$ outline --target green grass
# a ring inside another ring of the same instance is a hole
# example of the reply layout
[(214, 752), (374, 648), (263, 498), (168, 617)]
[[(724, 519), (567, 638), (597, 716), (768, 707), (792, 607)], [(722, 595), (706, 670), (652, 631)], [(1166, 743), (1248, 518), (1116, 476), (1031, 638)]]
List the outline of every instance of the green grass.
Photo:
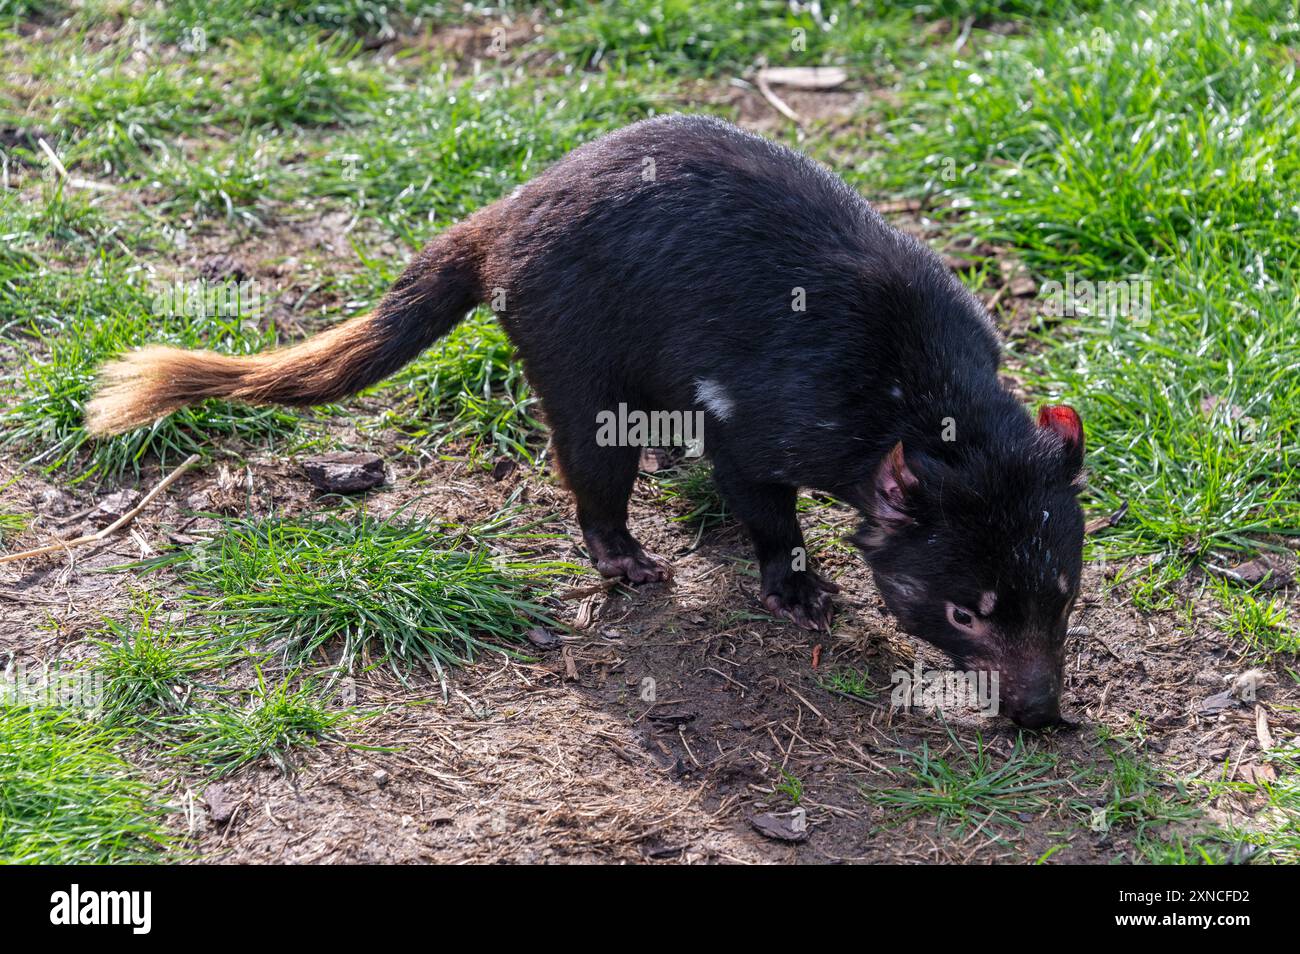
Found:
[(651, 478), (660, 500), (674, 507), (677, 512), (673, 515), (672, 520), (686, 523), (702, 531), (721, 524), (727, 519), (727, 507), (714, 480), (711, 466), (699, 460), (689, 461), (655, 472)]
[(27, 529), (32, 519), (30, 514), (11, 512), (0, 512), (0, 544), (4, 544)]
[(1032, 817), (1050, 810), (1054, 802), (1053, 793), (1064, 784), (1063, 780), (1047, 776), (1056, 769), (1056, 760), (1047, 753), (1028, 749), (1019, 735), (1012, 751), (1007, 757), (991, 754), (978, 732), (972, 742), (963, 741), (949, 728), (949, 744), (944, 752), (934, 752), (926, 741), (918, 749), (897, 751), (901, 764), (890, 771), (906, 784), (864, 792), (868, 801), (883, 813), (882, 827), (894, 827), (918, 816), (932, 817), (939, 829), (950, 829), (958, 835), (977, 828), (997, 835), (1000, 829), (1021, 830)]
[(1259, 658), (1268, 659), (1278, 653), (1294, 654), (1300, 651), (1300, 635), (1289, 620), (1286, 600), (1280, 595), (1269, 596), (1260, 586), (1244, 589), (1222, 580), (1216, 580), (1214, 586), (1223, 609), (1223, 617), (1219, 623), (1220, 630), (1232, 640), (1244, 643), (1251, 653)]
[(867, 672), (861, 669), (846, 666), (842, 666), (825, 673), (818, 682), (826, 690), (864, 700), (873, 699), (879, 691), (871, 681)]
[(192, 762), (218, 778), (260, 759), (268, 759), (287, 775), (294, 769), (294, 756), (325, 741), (339, 739), (340, 734), (355, 718), (351, 711), (330, 708), (311, 683), (293, 684), (287, 679), (268, 687), (259, 670), (256, 688), (245, 694), (242, 704), (225, 699), (168, 720), (167, 730), (183, 740), (170, 753), (176, 757)]
[(105, 359), (145, 343), (169, 343), (187, 347), (205, 347), (229, 353), (248, 353), (272, 346), (276, 337), (272, 327), (261, 329), (249, 313), (189, 315), (158, 305), (160, 287), (149, 283), (137, 264), (125, 255), (105, 253), (79, 271), (42, 274), (28, 269), (15, 280), (15, 295), (32, 291), (22, 323), (8, 325), (5, 338), (24, 353), (12, 384), (17, 398), (0, 414), (1, 446), (25, 454), (28, 464), (48, 469), (80, 470), (80, 480), (93, 476), (112, 477), (137, 470), (148, 455), (165, 464), (203, 450), (218, 436), (261, 442), (293, 435), (298, 418), (280, 409), (243, 407), (216, 401), (178, 412), (154, 424), (108, 439), (90, 442), (83, 425), (83, 410), (93, 389), (97, 368)]
[(536, 597), (547, 576), (568, 569), (564, 564), (528, 563), (496, 556), (464, 530), (450, 535), (428, 522), (400, 517), (380, 520), (365, 514), (329, 514), (305, 521), (270, 518), (228, 521), (219, 537), (153, 562), (152, 566), (175, 565), (196, 602), (218, 617), (242, 640), (256, 640), (281, 652), (292, 666), (329, 660), (344, 668), (386, 664), (401, 677), (413, 667), (436, 670), (470, 660), (483, 650), (504, 650), (520, 640), (526, 627), (549, 619)]
[(418, 244), (438, 228), (504, 195), (574, 148), (606, 131), (672, 107), (664, 84), (650, 77), (633, 81), (611, 76), (591, 76), (576, 89), (570, 81), (545, 76), (474, 85), (443, 70), (391, 86), (385, 95), (369, 102), (364, 120), (310, 153), (300, 185), (316, 196), (340, 199), (361, 215), (376, 220), (409, 244)]
[(482, 309), (378, 390), (396, 402), (381, 418), (383, 425), (396, 427), (408, 436), (437, 448), (449, 443), (461, 443), (469, 458), (490, 465), (494, 455), (505, 455), (532, 460), (543, 434), (542, 424), (535, 416), (535, 402), (507, 337), (489, 313)]
[(308, 37), (315, 31), (330, 30), (344, 31), (360, 36), (389, 34), (418, 16), (440, 20), (457, 20), (472, 13), (476, 4), (433, 2), (426, 0), (291, 0), (287, 2), (267, 2), (263, 0), (174, 0), (151, 10), (150, 24), (166, 39), (187, 38), (195, 26), (202, 27), (212, 39), (250, 34), (297, 34), (300, 29)]
[(1116, 829), (1132, 834), (1139, 852), (1158, 855), (1166, 843), (1164, 830), (1171, 824), (1194, 821), (1201, 813), (1192, 804), (1186, 788), (1175, 780), (1168, 779), (1161, 771), (1131, 745), (1110, 736), (1108, 732), (1102, 731), (1102, 746), (1111, 765), (1102, 777), (1103, 797), (1087, 820), (1094, 828), (1106, 831)]
[[(572, 5), (552, 22), (541, 43), (567, 62), (588, 70), (712, 77), (740, 74), (760, 64), (776, 66), (848, 65), (880, 82), (894, 81), (901, 69), (917, 60), (924, 45), (916, 41), (924, 23), (917, 24), (917, 15), (935, 20), (950, 16), (1020, 15), (1044, 10), (1045, 2), (974, 2), (959, 0), (941, 3), (901, 3), (854, 0), (826, 0), (818, 4), (792, 4), (776, 0), (754, 0), (742, 4), (724, 0), (599, 0)], [(954, 23), (950, 31), (940, 31), (939, 38), (951, 43), (959, 27)], [(1052, 4), (1059, 14), (1068, 14), (1069, 4)]]
[(191, 158), (174, 152), (164, 152), (158, 158), (149, 160), (145, 170), (151, 181), (166, 191), (166, 198), (158, 205), (158, 213), (169, 216), (207, 218), (221, 218), (255, 224), (259, 222), (259, 204), (283, 175), (279, 162), (283, 143), (272, 134), (245, 133), (228, 142), (221, 143)]
[(784, 795), (789, 801), (792, 806), (799, 806), (804, 794), (804, 787), (802, 782), (797, 776), (786, 770), (782, 769), (781, 773), (782, 777), (780, 782), (774, 788), (774, 794)]
[(198, 696), (211, 688), (211, 683), (202, 676), (238, 658), (231, 648), (198, 634), (177, 630), (168, 623), (155, 626), (152, 620), (153, 609), (145, 608), (134, 625), (108, 620), (102, 633), (92, 640), (98, 652), (89, 664), (99, 682), (102, 694), (98, 718), (107, 726), (141, 726), (188, 709)]
[(1281, 864), (1300, 864), (1300, 750), (1293, 739), (1289, 744), (1280, 745), (1266, 753), (1266, 763), (1272, 766), (1277, 774), (1276, 781), (1260, 783), (1253, 788), (1266, 799), (1266, 807), (1261, 814), (1265, 824), (1260, 828), (1236, 833), (1247, 842), (1262, 849), (1268, 861)]
[(1296, 533), (1300, 494), (1300, 341), (1293, 332), (1300, 315), (1300, 244), (1288, 211), (1300, 201), (1300, 162), (1290, 145), (1300, 93), (1284, 43), (1294, 44), (1300, 29), (1295, 10), (1278, 3), (1235, 4), (1176, 2), (1154, 6), (1105, 4), (1095, 15), (982, 45), (979, 55), (938, 55), (904, 89), (881, 151), (852, 173), (853, 180), (869, 189), (932, 194), (951, 231), (1009, 247), (1044, 280), (1119, 280), (1136, 273), (1152, 282), (1150, 313), (1070, 318), (1022, 353), (1026, 378), (1038, 395), (1071, 401), (1082, 410), (1090, 445), (1091, 505), (1110, 510), (1128, 500), (1131, 515), (1106, 538), (1110, 554), (1252, 548), (1261, 535)]
[(51, 864), (116, 864), (157, 860), (169, 846), (161, 820), (164, 811), (145, 782), (115, 752), (120, 739), (102, 726), (82, 721), (66, 711), (0, 704), (0, 863)]

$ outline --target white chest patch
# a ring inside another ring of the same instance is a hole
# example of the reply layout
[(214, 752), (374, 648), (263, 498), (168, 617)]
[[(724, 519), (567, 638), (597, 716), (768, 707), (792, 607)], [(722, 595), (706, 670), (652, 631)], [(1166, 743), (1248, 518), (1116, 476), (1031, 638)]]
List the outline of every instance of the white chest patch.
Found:
[(715, 381), (707, 380), (699, 380), (696, 384), (695, 396), (697, 401), (702, 404), (717, 418), (724, 421), (728, 420), (734, 412), (735, 406), (733, 401), (722, 386)]

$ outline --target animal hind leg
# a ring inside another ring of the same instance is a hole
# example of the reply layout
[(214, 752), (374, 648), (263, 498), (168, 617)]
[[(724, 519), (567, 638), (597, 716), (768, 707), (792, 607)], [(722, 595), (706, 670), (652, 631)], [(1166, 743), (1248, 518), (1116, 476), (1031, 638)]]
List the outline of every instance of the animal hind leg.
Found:
[(595, 440), (594, 412), (591, 427), (585, 433), (573, 434), (569, 428), (553, 429), (552, 440), (563, 477), (576, 498), (579, 524), (592, 561), (601, 574), (608, 577), (620, 577), (632, 583), (662, 582), (670, 579), (673, 573), (667, 563), (647, 553), (627, 529), (628, 503), (637, 473), (640, 449), (634, 446), (599, 446)]

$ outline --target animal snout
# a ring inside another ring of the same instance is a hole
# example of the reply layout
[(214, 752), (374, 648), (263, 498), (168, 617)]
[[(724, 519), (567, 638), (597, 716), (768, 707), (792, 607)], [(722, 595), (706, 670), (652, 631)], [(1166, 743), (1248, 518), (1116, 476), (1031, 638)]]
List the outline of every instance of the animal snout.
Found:
[(1051, 686), (1043, 686), (1018, 699), (1012, 700), (1007, 713), (1015, 723), (1023, 728), (1038, 729), (1061, 722), (1060, 702), (1059, 696)]

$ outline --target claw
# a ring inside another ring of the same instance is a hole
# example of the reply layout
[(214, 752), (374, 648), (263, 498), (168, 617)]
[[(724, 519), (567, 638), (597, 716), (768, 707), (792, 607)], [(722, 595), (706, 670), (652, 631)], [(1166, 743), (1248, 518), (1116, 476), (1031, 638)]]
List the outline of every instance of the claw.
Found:
[(829, 594), (839, 592), (839, 587), (809, 571), (804, 571), (787, 578), (781, 585), (779, 592), (770, 592), (763, 595), (762, 600), (766, 609), (775, 616), (788, 620), (798, 626), (812, 631), (829, 632), (833, 613), (833, 603)]
[(670, 581), (673, 577), (673, 571), (670, 565), (661, 559), (646, 553), (606, 558), (598, 561), (596, 565), (598, 571), (604, 576), (621, 578), (633, 584), (638, 584)]

